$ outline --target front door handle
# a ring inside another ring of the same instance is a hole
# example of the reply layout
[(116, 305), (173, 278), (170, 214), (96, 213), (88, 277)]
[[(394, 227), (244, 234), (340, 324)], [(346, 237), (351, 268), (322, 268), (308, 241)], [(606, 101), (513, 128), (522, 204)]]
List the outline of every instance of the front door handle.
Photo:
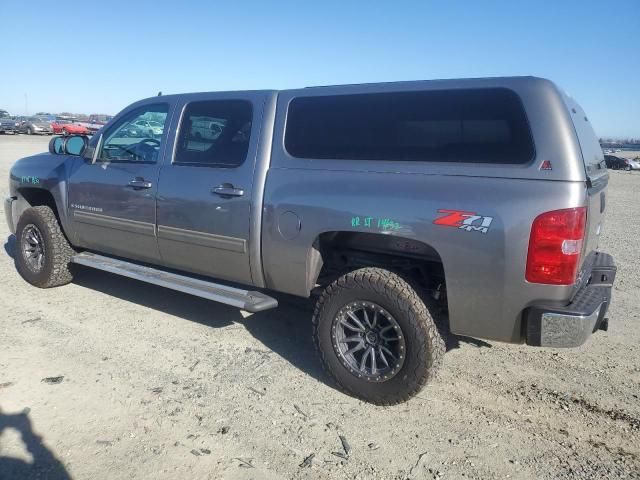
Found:
[(213, 188), (212, 192), (222, 197), (239, 197), (244, 195), (244, 190), (241, 188), (237, 188), (230, 184), (226, 183), (214, 188)]
[(130, 187), (131, 187), (136, 190), (144, 189), (148, 189), (152, 187), (152, 183), (145, 180), (141, 177), (137, 177), (133, 179), (128, 183), (129, 188)]

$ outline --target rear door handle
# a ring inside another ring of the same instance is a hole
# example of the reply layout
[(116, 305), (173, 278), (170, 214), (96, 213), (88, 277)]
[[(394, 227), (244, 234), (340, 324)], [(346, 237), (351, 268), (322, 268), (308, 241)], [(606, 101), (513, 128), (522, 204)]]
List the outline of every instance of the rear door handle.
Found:
[(148, 189), (152, 187), (152, 183), (147, 181), (140, 177), (133, 178), (128, 184), (129, 187), (131, 187), (136, 190), (143, 189)]
[(238, 197), (244, 195), (244, 190), (241, 188), (237, 188), (230, 184), (226, 183), (212, 189), (212, 193), (216, 194), (223, 197)]

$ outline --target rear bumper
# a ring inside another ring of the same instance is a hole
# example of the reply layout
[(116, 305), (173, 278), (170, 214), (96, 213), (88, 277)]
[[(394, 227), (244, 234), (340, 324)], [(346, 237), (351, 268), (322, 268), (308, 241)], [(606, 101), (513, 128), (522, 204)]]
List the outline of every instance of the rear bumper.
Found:
[(599, 329), (607, 330), (608, 324), (606, 315), (611, 299), (611, 291), (616, 272), (616, 267), (612, 257), (605, 253), (598, 252), (593, 263), (590, 277), (587, 283), (577, 291), (570, 303), (565, 306), (541, 305), (533, 305), (525, 310), (524, 317), (526, 324), (526, 343), (535, 346), (567, 348), (581, 346), (592, 333)]

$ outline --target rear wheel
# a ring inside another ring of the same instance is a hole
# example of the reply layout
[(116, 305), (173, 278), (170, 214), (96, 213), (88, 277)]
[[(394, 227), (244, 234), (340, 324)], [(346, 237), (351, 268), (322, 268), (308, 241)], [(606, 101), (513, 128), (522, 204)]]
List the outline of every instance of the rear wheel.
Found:
[(325, 368), (331, 377), (345, 390), (354, 396), (375, 404), (384, 405), (396, 404), (407, 400), (419, 392), (435, 374), (441, 362), (445, 347), (444, 342), (427, 307), (412, 287), (398, 275), (380, 268), (364, 268), (344, 275), (327, 287), (318, 301), (314, 314), (314, 340)]
[(42, 288), (46, 288), (63, 285), (71, 282), (73, 277), (70, 269), (71, 259), (74, 252), (63, 233), (52, 209), (46, 206), (38, 206), (26, 209), (21, 216), (16, 229), (16, 246), (15, 259), (17, 270), (24, 279), (31, 284)]

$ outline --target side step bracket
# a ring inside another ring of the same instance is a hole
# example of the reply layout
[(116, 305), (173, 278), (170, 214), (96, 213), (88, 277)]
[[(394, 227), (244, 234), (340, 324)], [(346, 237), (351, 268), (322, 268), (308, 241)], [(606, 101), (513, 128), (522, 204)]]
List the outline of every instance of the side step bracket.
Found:
[(236, 307), (249, 312), (258, 312), (268, 309), (277, 307), (278, 303), (276, 299), (257, 291), (249, 291), (220, 284), (193, 278), (183, 275), (168, 272), (119, 259), (109, 257), (83, 251), (72, 258), (72, 262), (156, 285), (164, 287)]

